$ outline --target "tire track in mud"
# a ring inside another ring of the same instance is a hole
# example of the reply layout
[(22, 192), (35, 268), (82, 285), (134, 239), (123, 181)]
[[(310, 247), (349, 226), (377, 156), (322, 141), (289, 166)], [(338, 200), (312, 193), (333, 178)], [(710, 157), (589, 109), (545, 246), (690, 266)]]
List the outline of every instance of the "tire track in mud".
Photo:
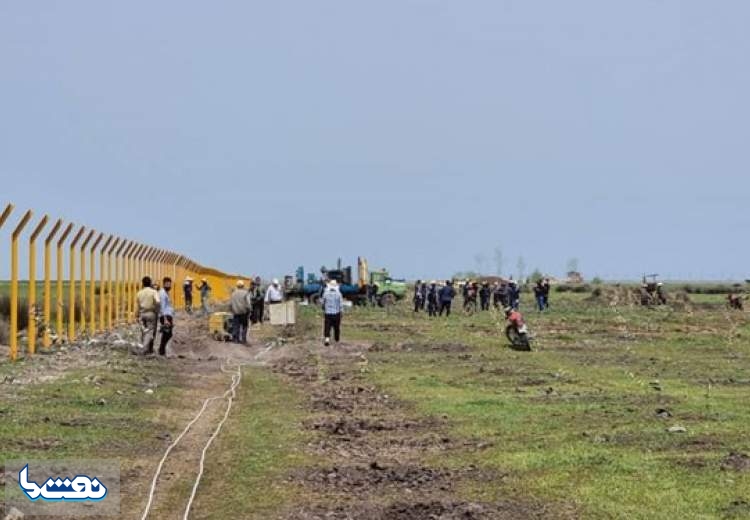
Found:
[(306, 505), (284, 511), (279, 518), (286, 520), (395, 520), (410, 519), (469, 520), (519, 518), (570, 518), (576, 516), (567, 511), (558, 511), (547, 504), (531, 499), (511, 499), (490, 503), (480, 503), (461, 499), (459, 490), (462, 484), (500, 482), (508, 475), (471, 466), (459, 469), (433, 466), (425, 462), (428, 457), (451, 450), (473, 451), (482, 450), (493, 444), (479, 439), (455, 439), (446, 434), (447, 421), (442, 418), (416, 416), (407, 404), (399, 401), (368, 381), (362, 369), (367, 363), (367, 347), (344, 345), (332, 348), (310, 347), (307, 356), (281, 359), (272, 364), (272, 369), (309, 396), (309, 417), (301, 426), (310, 433), (307, 449), (319, 462), (315, 466), (297, 469), (287, 479), (305, 489)]

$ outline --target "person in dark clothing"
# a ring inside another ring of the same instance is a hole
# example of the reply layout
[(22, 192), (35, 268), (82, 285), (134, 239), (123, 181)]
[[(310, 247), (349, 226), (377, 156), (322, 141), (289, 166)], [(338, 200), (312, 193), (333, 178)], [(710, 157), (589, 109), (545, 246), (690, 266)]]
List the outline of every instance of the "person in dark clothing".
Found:
[(496, 309), (503, 307), (502, 302), (501, 286), (500, 282), (496, 282), (493, 287), (492, 291), (493, 305)]
[(184, 281), (183, 286), (184, 299), (185, 305), (185, 309), (188, 314), (192, 314), (193, 296), (193, 280), (191, 277), (187, 276)]
[(484, 282), (481, 287), (479, 291), (480, 303), (480, 307), (482, 311), (489, 310), (490, 306), (490, 302), (491, 290), (488, 282)]
[(428, 290), (427, 283), (423, 282), (420, 288), (420, 290), (422, 298), (422, 310), (425, 310), (427, 301), (427, 296)]
[(509, 297), (510, 305), (513, 309), (518, 310), (520, 303), (520, 286), (515, 280), (511, 280), (509, 286)]
[(544, 300), (544, 308), (547, 309), (549, 308), (549, 296), (551, 287), (549, 278), (545, 278), (543, 283), (542, 285)]
[(256, 277), (252, 284), (250, 291), (251, 309), (250, 318), (251, 324), (262, 323), (263, 322), (264, 310), (264, 292), (262, 288), (262, 282), (260, 277)]
[(417, 313), (423, 308), (424, 303), (422, 289), (421, 291), (422, 284), (421, 280), (418, 280), (415, 285), (414, 292), (414, 299), (413, 297), (414, 305), (414, 312)]
[(544, 291), (543, 280), (539, 279), (534, 287), (534, 293), (539, 313), (545, 310), (545, 295)]
[(455, 296), (455, 290), (453, 287), (453, 283), (451, 280), (447, 280), (445, 286), (440, 289), (439, 294), (440, 307), (439, 311), (439, 315), (442, 316), (445, 311), (446, 316), (450, 316), (452, 302)]
[(377, 295), (378, 289), (375, 284), (367, 284), (367, 297), (368, 303), (372, 306), (377, 306)]
[(439, 298), (437, 286), (436, 282), (432, 281), (428, 290), (426, 300), (427, 298), (427, 307), (429, 316), (433, 317), (438, 315), (438, 306)]

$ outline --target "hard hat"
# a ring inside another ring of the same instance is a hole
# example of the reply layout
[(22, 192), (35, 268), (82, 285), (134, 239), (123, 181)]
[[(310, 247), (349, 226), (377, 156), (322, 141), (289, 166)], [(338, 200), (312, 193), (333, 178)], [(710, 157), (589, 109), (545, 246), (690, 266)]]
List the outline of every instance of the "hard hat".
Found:
[(338, 282), (336, 280), (332, 280), (328, 282), (328, 286), (332, 288), (336, 288), (338, 286)]
[(245, 286), (245, 284), (243, 280), (237, 280), (236, 285), (237, 287), (241, 287), (240, 288)]
[(273, 286), (274, 285), (278, 285), (279, 283), (278, 279), (276, 278), (275, 277), (272, 281)]
[(186, 276), (185, 279), (185, 281), (189, 282), (194, 280), (189, 276)]

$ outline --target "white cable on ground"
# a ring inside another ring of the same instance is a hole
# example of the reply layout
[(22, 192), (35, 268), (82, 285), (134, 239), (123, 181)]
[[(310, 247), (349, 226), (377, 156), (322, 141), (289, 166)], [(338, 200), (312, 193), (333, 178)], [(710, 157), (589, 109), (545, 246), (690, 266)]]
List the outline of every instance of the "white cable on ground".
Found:
[(215, 400), (222, 399), (223, 397), (213, 397), (205, 399), (201, 408), (197, 415), (189, 422), (185, 428), (172, 444), (169, 445), (158, 465), (154, 476), (152, 482), (149, 494), (149, 498), (141, 520), (146, 520), (150, 511), (153, 501), (157, 482), (165, 462), (172, 450), (180, 441), (189, 430), (200, 418), (205, 411), (209, 403)]
[[(225, 413), (214, 432), (203, 449), (199, 465), (199, 472), (196, 479), (184, 513), (183, 520), (187, 520), (204, 471), (204, 466), (206, 454), (210, 446), (218, 435), (228, 417), (234, 400), (236, 396), (236, 389), (239, 385), (241, 381), (243, 364), (238, 364), (237, 371), (232, 377), (232, 384), (225, 395), (229, 394), (227, 406)], [(223, 366), (221, 371), (226, 371)]]
[[(238, 363), (236, 374), (225, 369), (225, 365), (220, 366), (221, 371), (227, 373), (233, 373), (232, 382), (229, 389), (220, 396), (216, 396), (205, 399), (201, 408), (194, 418), (187, 424), (185, 428), (175, 440), (167, 449), (158, 466), (152, 482), (149, 494), (149, 498), (141, 520), (146, 520), (150, 512), (153, 502), (157, 482), (166, 460), (173, 449), (187, 433), (190, 429), (200, 418), (205, 411), (209, 403), (214, 401), (228, 398), (227, 408), (223, 417), (212, 435), (203, 449), (200, 461), (199, 469), (199, 473), (194, 484), (183, 518), (187, 519), (201, 479), (204, 471), (205, 457), (208, 449), (214, 440), (218, 435), (229, 415), (234, 400), (236, 396), (236, 388), (240, 385), (242, 374), (242, 367), (252, 363)], [(272, 347), (268, 347), (265, 351), (257, 353), (254, 359), (256, 359), (263, 353), (267, 352)]]

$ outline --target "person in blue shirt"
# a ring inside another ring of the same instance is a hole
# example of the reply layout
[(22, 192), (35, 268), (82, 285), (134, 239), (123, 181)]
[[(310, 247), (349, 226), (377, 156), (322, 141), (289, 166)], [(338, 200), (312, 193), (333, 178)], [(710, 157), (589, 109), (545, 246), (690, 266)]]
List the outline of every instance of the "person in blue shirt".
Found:
[(173, 335), (174, 317), (174, 308), (169, 293), (172, 286), (172, 279), (166, 276), (163, 280), (162, 286), (159, 291), (160, 311), (159, 315), (160, 329), (161, 334), (159, 350), (159, 355), (166, 356), (166, 347)]
[(340, 340), (340, 332), (343, 307), (343, 298), (340, 292), (336, 281), (332, 280), (328, 284), (322, 295), (322, 305), (324, 313), (324, 343), (326, 346), (330, 345), (331, 335), (331, 329), (333, 329), (334, 339), (337, 344)]
[(452, 302), (456, 294), (454, 289), (452, 280), (447, 280), (445, 286), (440, 289), (439, 294), (440, 306), (439, 315), (442, 316), (444, 311), (446, 314), (446, 316), (450, 316)]

